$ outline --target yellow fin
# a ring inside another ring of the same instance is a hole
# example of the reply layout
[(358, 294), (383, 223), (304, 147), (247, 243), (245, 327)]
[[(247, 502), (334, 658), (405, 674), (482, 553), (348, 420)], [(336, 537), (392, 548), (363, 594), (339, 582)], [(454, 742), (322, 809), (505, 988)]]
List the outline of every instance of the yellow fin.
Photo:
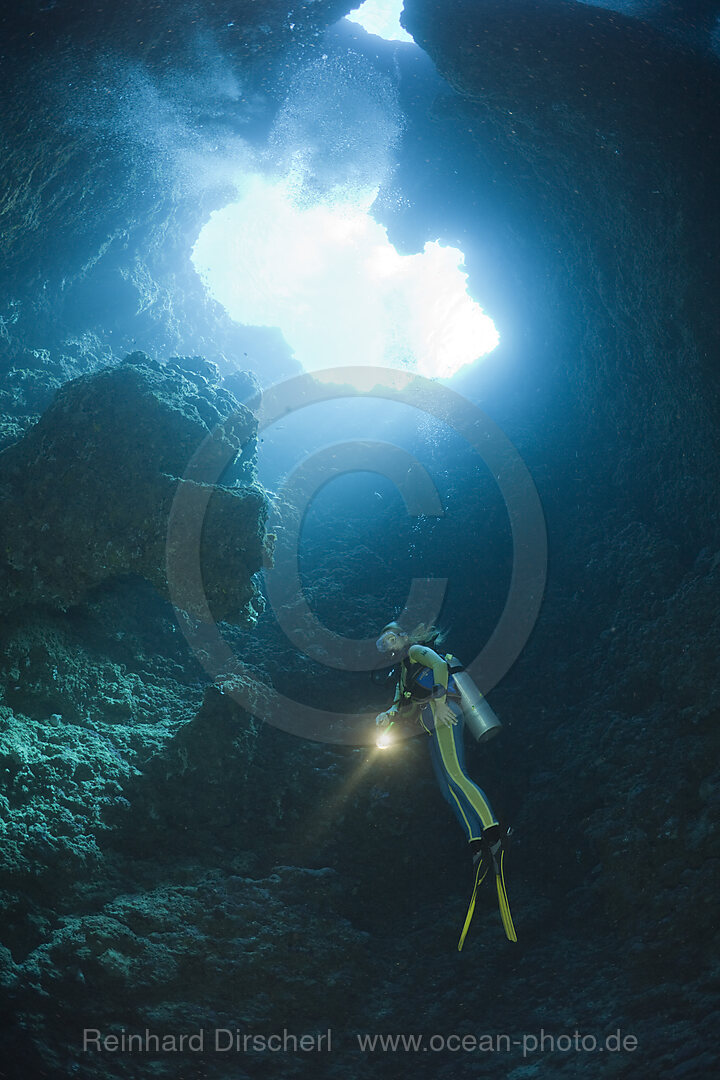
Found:
[(508, 941), (517, 942), (517, 937), (510, 910), (507, 895), (504, 878), (504, 851), (502, 851), (500, 861), (500, 873), (496, 875), (496, 885), (500, 912), (504, 930)]
[(477, 892), (479, 886), (482, 882), (487, 874), (487, 866), (481, 876), (479, 875), (483, 865), (483, 860), (479, 859), (476, 873), (474, 886), (464, 925), (461, 934), (456, 950), (461, 951), (474, 914)]

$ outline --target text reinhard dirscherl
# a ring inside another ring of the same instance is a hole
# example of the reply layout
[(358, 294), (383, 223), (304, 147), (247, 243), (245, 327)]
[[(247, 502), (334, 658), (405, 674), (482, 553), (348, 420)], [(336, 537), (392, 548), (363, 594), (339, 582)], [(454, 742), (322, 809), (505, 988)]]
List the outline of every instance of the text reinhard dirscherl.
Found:
[(106, 1034), (95, 1028), (85, 1028), (83, 1032), (82, 1049), (86, 1052), (91, 1051), (131, 1053), (218, 1052), (326, 1052), (332, 1050), (332, 1033), (330, 1029), (323, 1033), (296, 1035), (284, 1029), (282, 1033), (268, 1035), (252, 1034), (226, 1028), (200, 1029), (192, 1033), (155, 1033), (146, 1028), (144, 1032), (128, 1032), (123, 1028), (119, 1034)]

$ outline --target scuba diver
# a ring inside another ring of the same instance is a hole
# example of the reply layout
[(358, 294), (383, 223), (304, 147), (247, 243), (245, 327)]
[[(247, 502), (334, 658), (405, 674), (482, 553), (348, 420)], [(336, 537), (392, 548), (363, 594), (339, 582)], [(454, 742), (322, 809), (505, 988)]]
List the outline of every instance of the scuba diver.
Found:
[[(399, 664), (399, 675), (393, 705), (376, 717), (376, 724), (387, 732), (397, 720), (417, 721), (430, 738), (429, 747), (434, 770), (443, 795), (450, 805), (466, 835), (470, 847), (475, 875), (473, 892), (458, 946), (461, 951), (474, 912), (477, 890), (492, 866), (494, 874), (502, 923), (508, 940), (517, 941), (505, 888), (503, 832), (484, 793), (466, 774), (464, 758), (463, 733), (466, 723), (477, 739), (488, 739), (500, 730), (500, 722), (457, 659), (450, 654), (442, 657), (432, 646), (439, 644), (440, 632), (424, 624), (409, 633), (394, 621), (384, 627), (376, 643), (378, 649)], [(387, 745), (384, 734), (378, 741), (379, 746)]]

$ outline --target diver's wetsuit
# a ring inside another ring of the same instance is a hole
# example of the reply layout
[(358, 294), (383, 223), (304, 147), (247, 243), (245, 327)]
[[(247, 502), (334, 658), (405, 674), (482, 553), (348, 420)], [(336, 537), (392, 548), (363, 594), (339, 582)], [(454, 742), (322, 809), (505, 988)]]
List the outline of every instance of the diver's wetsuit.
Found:
[(460, 708), (453, 699), (453, 694), (457, 692), (452, 675), (449, 675), (447, 702), (458, 717), (458, 723), (450, 726), (443, 724), (435, 725), (431, 701), (427, 699), (435, 682), (433, 670), (414, 663), (410, 657), (403, 660), (398, 697), (400, 703), (408, 690), (415, 705), (419, 710), (418, 719), (430, 737), (430, 753), (434, 769), (442, 794), (453, 810), (469, 841), (480, 839), (484, 830), (497, 823), (486, 795), (466, 774), (463, 738), (464, 722)]

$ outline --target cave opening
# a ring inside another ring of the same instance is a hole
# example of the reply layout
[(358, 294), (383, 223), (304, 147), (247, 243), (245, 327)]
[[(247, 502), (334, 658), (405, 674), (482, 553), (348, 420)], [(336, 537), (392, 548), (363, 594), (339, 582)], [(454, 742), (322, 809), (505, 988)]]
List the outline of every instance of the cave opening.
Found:
[[(397, 175), (406, 120), (399, 84), (408, 71), (407, 55), (420, 52), (407, 34), (400, 39), (393, 28), (402, 5), (372, 0), (355, 13), (363, 30), (351, 43), (331, 27), (325, 34), (323, 55), (296, 68), (264, 145), (253, 145), (254, 169), (242, 162), (233, 178), (235, 200), (212, 213), (192, 247), (192, 262), (209, 292), (238, 324), (279, 329), (302, 369), (316, 373), (333, 367), (398, 368), (432, 378), (449, 378), (493, 350), (500, 340), (496, 327), (469, 292), (463, 252), (436, 232), (428, 236), (420, 213), (412, 223), (417, 251), (397, 250), (386, 226), (409, 200)], [(391, 74), (368, 42), (374, 33), (395, 44), (402, 40), (403, 66), (395, 57)], [(427, 71), (425, 94), (437, 91), (437, 74)], [(372, 373), (356, 374), (356, 385), (372, 389)]]
[(461, 250), (430, 240), (417, 255), (399, 254), (370, 212), (375, 192), (331, 191), (322, 201), (308, 204), (294, 196), (290, 181), (274, 182), (258, 175), (244, 179), (241, 199), (214, 213), (193, 247), (193, 262), (210, 293), (238, 323), (279, 328), (303, 368), (316, 374), (338, 366), (359, 368), (355, 384), (370, 390), (377, 381), (366, 369), (399, 367), (432, 378), (448, 378), (494, 349), (499, 339), (494, 323), (468, 294)]
[(401, 24), (400, 17), (403, 10), (403, 0), (365, 0), (361, 5), (350, 11), (347, 17), (349, 21), (354, 22), (363, 27), (368, 33), (377, 35), (388, 41), (399, 41), (410, 42), (414, 39)]

